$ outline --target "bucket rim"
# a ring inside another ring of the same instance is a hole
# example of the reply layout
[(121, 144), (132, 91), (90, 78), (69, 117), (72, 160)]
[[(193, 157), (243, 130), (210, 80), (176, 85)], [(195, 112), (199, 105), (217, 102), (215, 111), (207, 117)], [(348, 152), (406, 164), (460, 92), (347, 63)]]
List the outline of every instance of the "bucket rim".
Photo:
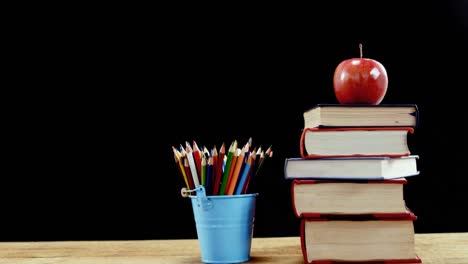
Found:
[[(252, 193), (248, 194), (230, 195), (207, 195), (206, 198), (213, 199), (227, 199), (238, 198), (255, 197), (259, 195), (259, 193)], [(197, 197), (197, 195), (189, 195), (188, 197), (192, 199), (196, 199)]]

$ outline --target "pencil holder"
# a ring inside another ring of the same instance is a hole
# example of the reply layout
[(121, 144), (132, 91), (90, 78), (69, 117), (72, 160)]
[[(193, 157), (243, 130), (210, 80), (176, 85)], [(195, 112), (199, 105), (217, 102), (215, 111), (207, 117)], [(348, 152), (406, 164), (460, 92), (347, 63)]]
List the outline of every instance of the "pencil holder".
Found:
[(196, 195), (190, 195), (196, 226), (197, 233), (201, 254), (201, 261), (205, 263), (239, 263), (248, 261), (250, 258), (250, 252), (253, 233), (256, 200), (257, 194), (226, 195), (206, 196), (204, 187), (202, 186), (196, 188)]

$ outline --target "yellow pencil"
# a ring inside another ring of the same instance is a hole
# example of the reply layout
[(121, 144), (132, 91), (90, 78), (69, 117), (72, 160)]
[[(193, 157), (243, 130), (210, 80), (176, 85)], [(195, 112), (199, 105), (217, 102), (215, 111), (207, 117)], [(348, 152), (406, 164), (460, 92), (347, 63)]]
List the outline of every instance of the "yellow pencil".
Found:
[(172, 147), (174, 153), (174, 157), (175, 161), (178, 165), (180, 170), (180, 172), (182, 175), (186, 184), (187, 188), (190, 188), (187, 177), (185, 173), (185, 171), (183, 165), (181, 161), (181, 155), (175, 147)]

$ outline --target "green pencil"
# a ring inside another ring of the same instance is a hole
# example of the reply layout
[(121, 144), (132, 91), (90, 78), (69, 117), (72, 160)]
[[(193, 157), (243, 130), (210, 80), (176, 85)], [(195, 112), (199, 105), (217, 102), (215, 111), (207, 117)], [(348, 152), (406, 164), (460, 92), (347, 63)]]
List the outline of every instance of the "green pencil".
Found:
[(222, 181), (219, 193), (219, 195), (224, 195), (227, 183), (231, 165), (234, 154), (237, 148), (237, 142), (235, 139), (234, 141), (231, 145), (228, 151), (226, 163), (224, 170)]
[(202, 156), (201, 163), (201, 183), (205, 188), (206, 186), (206, 160), (205, 156)]
[(255, 175), (256, 176), (259, 172), (261, 168), (262, 168), (264, 163), (267, 157), (268, 158), (269, 158), (271, 154), (272, 148), (271, 144), (270, 147), (263, 153), (261, 154), (263, 154), (263, 158), (260, 159), (260, 163), (257, 168)]

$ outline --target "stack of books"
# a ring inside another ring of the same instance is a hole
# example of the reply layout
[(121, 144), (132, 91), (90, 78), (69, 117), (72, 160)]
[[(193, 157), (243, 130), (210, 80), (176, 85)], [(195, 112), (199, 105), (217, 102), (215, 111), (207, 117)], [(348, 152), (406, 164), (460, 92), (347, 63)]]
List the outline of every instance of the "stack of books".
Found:
[(300, 157), (286, 158), (284, 168), (284, 175), (291, 183), (292, 205), (295, 215), (301, 219), (300, 236), (302, 251), (306, 263), (407, 263), (422, 263), (415, 251), (414, 238), (414, 223), (416, 216), (407, 206), (404, 199), (404, 185), (408, 182), (407, 177), (418, 175), (417, 162), (419, 156), (411, 153), (408, 143), (409, 134), (413, 133), (418, 124), (419, 114), (417, 105), (413, 104), (348, 105), (344, 104), (319, 104), (304, 112), (304, 126), (300, 141)]

